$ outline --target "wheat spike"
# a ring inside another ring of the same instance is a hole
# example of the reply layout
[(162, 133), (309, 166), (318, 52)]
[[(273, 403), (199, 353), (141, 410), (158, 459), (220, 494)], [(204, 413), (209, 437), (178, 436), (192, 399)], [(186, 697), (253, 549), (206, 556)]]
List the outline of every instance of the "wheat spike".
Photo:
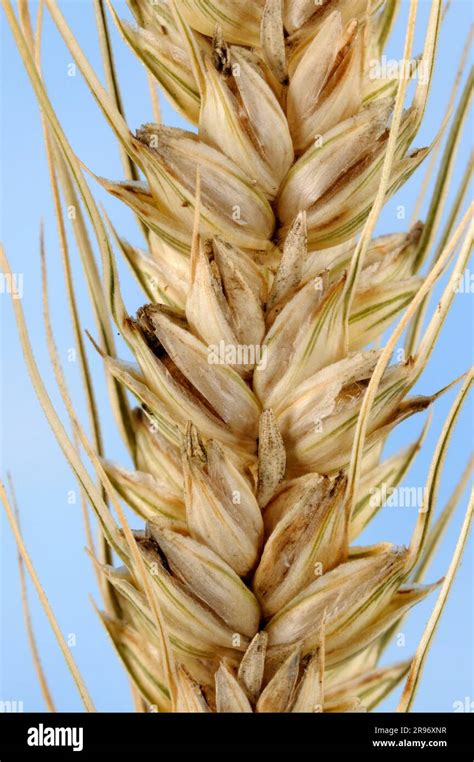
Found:
[[(133, 135), (84, 62), (81, 67), (133, 167), (138, 167), (147, 181), (95, 179), (132, 209), (146, 232), (147, 252), (113, 235), (146, 292), (146, 301), (132, 317), (123, 308), (113, 263), (106, 271), (114, 301), (109, 306), (138, 364), (129, 366), (101, 348), (109, 377), (134, 394), (140, 405), (123, 423), (134, 460), (133, 470), (96, 458), (106, 492), (124, 500), (143, 522), (140, 531), (106, 529), (124, 566), (95, 565), (114, 593), (115, 609), (100, 616), (143, 702), (165, 712), (290, 712), (357, 711), (372, 707), (408, 673), (408, 663), (382, 668), (376, 663), (385, 636), (403, 615), (437, 586), (414, 584), (411, 574), (426, 542), (431, 503), (408, 549), (383, 541), (368, 548), (351, 544), (378, 509), (369, 507), (370, 490), (388, 481), (394, 488), (409, 467), (422, 439), (384, 462), (381, 453), (387, 437), (399, 422), (428, 408), (438, 395), (409, 396), (428, 358), (453, 296), (447, 290), (440, 310), (411, 356), (390, 366), (382, 351), (371, 347), (399, 315), (413, 316), (451, 257), (467, 226), (466, 216), (425, 279), (419, 272), (419, 243), (428, 236), (421, 221), (405, 232), (372, 238), (375, 211), (410, 177), (432, 148), (411, 148), (426, 105), (428, 86), (418, 85), (410, 108), (403, 112), (406, 83), (402, 77), (373, 82), (370, 63), (382, 55), (388, 20), (385, 2), (290, 0), (128, 0), (137, 25), (124, 23), (110, 5), (114, 23), (176, 110), (197, 128), (197, 132), (144, 123)], [(431, 74), (439, 25), (439, 2), (433, 3), (422, 62)], [(53, 0), (46, 0), (50, 13), (80, 63), (80, 52)], [(410, 55), (416, 4), (412, 3), (405, 51)], [(456, 267), (461, 273), (470, 246), (463, 244)]]

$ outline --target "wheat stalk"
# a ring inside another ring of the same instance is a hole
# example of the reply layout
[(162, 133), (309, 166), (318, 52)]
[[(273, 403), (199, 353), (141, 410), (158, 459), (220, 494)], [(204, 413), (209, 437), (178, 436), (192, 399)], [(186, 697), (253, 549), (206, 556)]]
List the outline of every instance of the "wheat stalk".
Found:
[[(374, 82), (370, 75), (371, 61), (380, 56), (396, 17), (397, 1), (293, 0), (128, 0), (137, 25), (124, 23), (109, 3), (109, 11), (126, 42), (148, 69), (155, 114), (154, 82), (198, 133), (146, 123), (132, 135), (125, 122), (104, 3), (94, 2), (109, 91), (103, 88), (53, 0), (45, 4), (117, 138), (127, 179), (118, 183), (93, 175), (99, 183), (133, 210), (145, 235), (146, 252), (123, 240), (99, 210), (45, 90), (40, 69), (41, 16), (34, 33), (27, 2), (19, 2), (19, 20), (6, 0), (5, 12), (42, 109), (47, 151), (73, 326), (78, 339), (93, 436), (90, 441), (75, 413), (58, 360), (48, 306), (45, 262), (43, 276), (47, 338), (56, 379), (74, 430), (74, 442), (66, 434), (36, 367), (19, 301), (14, 302), (24, 354), (43, 408), (99, 522), (101, 555), (88, 543), (104, 596), (103, 622), (132, 682), (137, 707), (180, 712), (286, 712), (357, 711), (373, 708), (408, 673), (410, 663), (378, 667), (381, 651), (402, 616), (437, 586), (418, 584), (462, 490), (458, 489), (433, 530), (429, 527), (449, 437), (473, 380), (469, 373), (446, 421), (428, 476), (427, 495), (408, 549), (382, 542), (368, 548), (352, 544), (376, 513), (369, 496), (385, 483), (395, 488), (408, 469), (424, 437), (388, 460), (382, 458), (383, 445), (396, 424), (429, 407), (444, 390), (425, 396), (408, 396), (428, 361), (468, 259), (472, 242), (471, 209), (456, 223), (467, 184), (467, 173), (427, 273), (419, 271), (434, 241), (470, 97), (468, 81), (451, 126), (426, 224), (416, 222), (406, 233), (372, 237), (382, 206), (438, 145), (447, 120), (430, 148), (411, 149), (426, 108), (441, 21), (441, 2), (433, 0), (422, 56), (414, 67), (424, 67), (409, 108), (404, 110), (408, 80), (404, 75)], [(98, 413), (75, 301), (59, 188), (68, 203), (83, 204), (96, 237), (102, 268), (101, 278), (81, 213), (73, 223), (97, 322), (98, 340), (93, 342), (103, 358), (114, 411), (133, 460), (133, 471), (104, 460)], [(423, 660), (464, 547), (471, 507), (435, 612), (412, 665), (399, 709), (410, 708)], [(109, 230), (144, 291), (147, 302), (131, 317), (123, 303)], [(455, 264), (439, 306), (420, 339), (420, 327), (431, 290), (456, 256)], [(3, 488), (1, 494), (21, 552), (52, 618)], [(138, 364), (130, 367), (116, 356), (112, 324), (117, 326)], [(411, 0), (403, 60), (411, 61), (417, 2)], [(393, 352), (407, 327), (409, 359), (391, 364)], [(95, 486), (79, 457), (78, 442), (91, 461), (102, 487)], [(132, 531), (124, 515), (122, 500), (138, 514), (144, 528)], [(401, 318), (382, 351), (367, 346), (381, 339), (398, 314)], [(71, 657), (67, 657), (88, 710), (93, 706)], [(130, 411), (125, 389), (136, 397), (140, 407)]]

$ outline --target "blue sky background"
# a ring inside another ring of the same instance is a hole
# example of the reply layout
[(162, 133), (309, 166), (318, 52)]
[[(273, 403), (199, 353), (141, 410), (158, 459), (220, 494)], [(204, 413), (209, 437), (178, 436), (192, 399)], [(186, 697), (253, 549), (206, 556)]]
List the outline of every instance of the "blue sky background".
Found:
[[(76, 636), (72, 651), (99, 710), (124, 711), (131, 708), (126, 678), (88, 598), (98, 599), (94, 577), (86, 553), (79, 501), (70, 505), (67, 495), (78, 488), (37, 402), (24, 365), (8, 296), (0, 294), (1, 338), (1, 479), (10, 469), (15, 482), (26, 543), (64, 634)], [(1, 234), (14, 272), (24, 274), (23, 304), (36, 357), (59, 411), (63, 412), (48, 363), (41, 314), (39, 247), (40, 220), (44, 220), (50, 291), (57, 342), (73, 400), (86, 420), (78, 363), (68, 362), (68, 350), (74, 347), (67, 306), (39, 118), (35, 99), (2, 13), (1, 18)], [(429, 655), (415, 705), (417, 711), (452, 711), (454, 702), (473, 699), (473, 561), (471, 540)], [(68, 66), (72, 60), (47, 14), (44, 25), (43, 60), (45, 80), (57, 112), (76, 153), (96, 174), (115, 179), (123, 177), (115, 140), (80, 76), (68, 77)], [(15, 546), (4, 515), (0, 512), (1, 584), (0, 700), (22, 700), (26, 712), (45, 708), (34, 674), (22, 618)], [(418, 147), (430, 144), (443, 118), (461, 51), (473, 15), (471, 0), (454, 0), (443, 26), (435, 77), (425, 121), (415, 142)], [(473, 328), (472, 293), (459, 293), (428, 368), (414, 390), (426, 394), (440, 389), (472, 364)], [(65, 711), (79, 711), (81, 703), (33, 590), (29, 592), (39, 648), (58, 708)], [(132, 130), (153, 119), (144, 70), (113, 29), (114, 50), (129, 124)], [(437, 510), (442, 508), (465, 464), (472, 447), (473, 407), (466, 408), (454, 435), (444, 471)], [(415, 508), (384, 508), (365, 534), (364, 543), (389, 540), (399, 544), (408, 543), (416, 518)], [(102, 74), (91, 1), (63, 1), (60, 6), (94, 67)], [(423, 174), (423, 167), (384, 208), (377, 233), (406, 230)], [(437, 437), (457, 390), (453, 390), (436, 402), (427, 442), (405, 482), (406, 486), (423, 487)], [(108, 407), (101, 364), (92, 350), (90, 356), (102, 418), (108, 457), (124, 464), (128, 462)], [(405, 647), (392, 646), (385, 654), (384, 662), (407, 659), (414, 651), (435, 600), (433, 593), (404, 623)], [(92, 182), (94, 194), (104, 203), (118, 230), (134, 244), (141, 241), (131, 213)], [(455, 544), (467, 498), (466, 493), (426, 579), (435, 580), (445, 573)], [(94, 326), (76, 250), (70, 237), (82, 326), (94, 332)], [(425, 419), (419, 415), (397, 428), (386, 449), (390, 454), (415, 438)], [(130, 313), (144, 301), (126, 266), (120, 263), (121, 284)], [(448, 200), (452, 200), (471, 148), (472, 120), (462, 142)], [(387, 49), (387, 55), (400, 58), (403, 50), (403, 28), (409, 5), (404, 1), (399, 22)], [(414, 51), (420, 53), (430, 2), (421, 0)], [(162, 98), (163, 122), (182, 127), (181, 121)], [(393, 695), (380, 708), (392, 710), (397, 702)], [(406, 206), (407, 220), (397, 218), (397, 206)], [(123, 17), (128, 15), (124, 2), (113, 2)], [(442, 282), (435, 291), (435, 299), (442, 292)]]

